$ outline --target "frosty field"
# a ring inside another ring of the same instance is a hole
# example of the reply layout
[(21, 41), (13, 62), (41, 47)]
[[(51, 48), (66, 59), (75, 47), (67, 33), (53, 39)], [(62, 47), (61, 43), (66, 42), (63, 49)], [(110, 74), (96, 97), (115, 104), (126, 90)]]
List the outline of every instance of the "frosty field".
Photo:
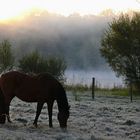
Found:
[(140, 99), (135, 99), (131, 104), (130, 99), (126, 97), (110, 96), (112, 97), (102, 96), (97, 96), (93, 102), (89, 94), (85, 96), (80, 96), (78, 101), (75, 101), (72, 93), (67, 92), (69, 103), (71, 106), (70, 113), (70, 117), (68, 121), (68, 127), (66, 132), (62, 131), (59, 126), (57, 119), (57, 104), (55, 103), (53, 110), (53, 128), (49, 128), (48, 123), (48, 119), (47, 106), (45, 105), (40, 116), (38, 124), (38, 128), (35, 128), (32, 124), (35, 116), (36, 108), (36, 104), (23, 102), (16, 98), (12, 101), (10, 115), (13, 122), (12, 124), (6, 122), (6, 124), (0, 126), (0, 140), (140, 140)]

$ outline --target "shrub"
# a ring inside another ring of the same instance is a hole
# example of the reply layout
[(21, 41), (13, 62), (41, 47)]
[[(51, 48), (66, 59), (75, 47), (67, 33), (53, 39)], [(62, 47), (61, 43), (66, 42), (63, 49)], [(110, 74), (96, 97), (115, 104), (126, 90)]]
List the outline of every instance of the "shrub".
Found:
[(37, 51), (35, 51), (31, 53), (26, 55), (22, 58), (19, 61), (19, 66), (18, 66), (20, 70), (26, 72), (24, 73), (34, 74), (43, 73), (47, 72), (51, 74), (55, 77), (60, 80), (64, 80), (64, 73), (66, 68), (66, 64), (65, 61), (59, 58), (52, 57), (47, 59), (42, 57)]
[(11, 70), (13, 66), (14, 62), (14, 58), (11, 51), (11, 45), (9, 41), (8, 40), (4, 40), (1, 44), (0, 42), (0, 72), (5, 72)]

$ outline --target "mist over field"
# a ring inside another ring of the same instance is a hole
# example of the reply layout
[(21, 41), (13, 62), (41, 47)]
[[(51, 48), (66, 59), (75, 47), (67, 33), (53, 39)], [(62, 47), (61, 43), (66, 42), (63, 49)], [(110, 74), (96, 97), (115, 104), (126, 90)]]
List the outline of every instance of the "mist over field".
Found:
[[(47, 57), (53, 56), (59, 57), (65, 60), (67, 65), (67, 70), (71, 70), (73, 71), (66, 72), (66, 77), (70, 79), (67, 80), (72, 83), (74, 82), (72, 77), (69, 76), (78, 74), (77, 75), (79, 82), (77, 83), (81, 83), (81, 79), (89, 85), (90, 83), (87, 81), (91, 81), (92, 77), (97, 76), (97, 81), (102, 82), (106, 84), (109, 80), (112, 85), (115, 83), (120, 83), (120, 79), (118, 80), (112, 72), (108, 65), (104, 59), (101, 55), (99, 50), (101, 45), (101, 39), (104, 33), (107, 28), (110, 21), (114, 18), (114, 14), (109, 10), (102, 13), (102, 15), (95, 16), (95, 15), (80, 16), (79, 14), (74, 14), (67, 17), (60, 15), (56, 14), (52, 14), (45, 11), (38, 11), (28, 14), (22, 19), (14, 21), (7, 23), (0, 23), (0, 41), (7, 38), (11, 42), (14, 54), (17, 59), (34, 50), (38, 50), (42, 56)], [(87, 77), (84, 72), (89, 73)], [(77, 73), (77, 69), (80, 70), (80, 73)], [(81, 76), (81, 69), (83, 72)], [(89, 74), (92, 73), (92, 75)], [(108, 86), (104, 85), (102, 86)]]
[(14, 49), (15, 56), (18, 58), (31, 51), (37, 49), (42, 55), (46, 57), (51, 56), (55, 56), (59, 57), (64, 58), (67, 64), (68, 68), (77, 69), (83, 69), (92, 68), (94, 69), (105, 68), (106, 66), (104, 59), (100, 55), (99, 51), (101, 38), (107, 26), (109, 21), (111, 20), (113, 15), (107, 16), (98, 16), (90, 15), (81, 17), (80, 15), (76, 14), (71, 15), (67, 17), (55, 14), (51, 14), (47, 12), (41, 12), (33, 12), (27, 15), (22, 20), (16, 21), (11, 21), (11, 23), (0, 23), (0, 40), (9, 39)]

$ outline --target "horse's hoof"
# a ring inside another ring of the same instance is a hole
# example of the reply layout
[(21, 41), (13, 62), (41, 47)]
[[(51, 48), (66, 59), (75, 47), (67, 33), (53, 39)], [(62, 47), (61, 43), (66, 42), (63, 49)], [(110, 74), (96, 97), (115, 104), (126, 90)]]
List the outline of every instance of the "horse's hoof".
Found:
[(12, 123), (13, 123), (11, 120), (7, 122)]
[(37, 128), (38, 127), (37, 123), (33, 123), (33, 125)]
[(48, 126), (51, 128), (53, 128), (53, 126), (51, 125)]
[(12, 123), (12, 121), (8, 119), (8, 122), (11, 123)]
[(67, 132), (67, 128), (61, 128), (62, 132)]
[(13, 123), (12, 122), (9, 115), (7, 115), (7, 119), (9, 123)]
[(12, 123), (11, 119), (8, 119), (8, 122), (11, 123)]

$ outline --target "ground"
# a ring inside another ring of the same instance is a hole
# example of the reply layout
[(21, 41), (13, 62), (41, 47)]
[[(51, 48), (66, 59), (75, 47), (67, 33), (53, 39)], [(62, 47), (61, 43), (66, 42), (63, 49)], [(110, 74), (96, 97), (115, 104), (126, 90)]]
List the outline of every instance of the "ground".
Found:
[(45, 105), (40, 116), (38, 124), (38, 128), (35, 128), (32, 124), (35, 116), (36, 108), (36, 104), (23, 102), (16, 98), (12, 101), (11, 105), (11, 109), (10, 113), (13, 123), (6, 122), (6, 124), (0, 126), (0, 140), (59, 140), (140, 140), (140, 98), (136, 99), (131, 103), (128, 97), (108, 96), (96, 96), (94, 101), (91, 98), (90, 93), (88, 93), (84, 96), (79, 96), (78, 94), (77, 99), (75, 95), (70, 92), (69, 91), (68, 94), (69, 103), (71, 106), (70, 113), (70, 117), (68, 121), (68, 126), (67, 131), (63, 131), (59, 128), (59, 124), (57, 120), (57, 115), (58, 111), (56, 102), (53, 109), (53, 128), (49, 128), (48, 125), (47, 106)]

